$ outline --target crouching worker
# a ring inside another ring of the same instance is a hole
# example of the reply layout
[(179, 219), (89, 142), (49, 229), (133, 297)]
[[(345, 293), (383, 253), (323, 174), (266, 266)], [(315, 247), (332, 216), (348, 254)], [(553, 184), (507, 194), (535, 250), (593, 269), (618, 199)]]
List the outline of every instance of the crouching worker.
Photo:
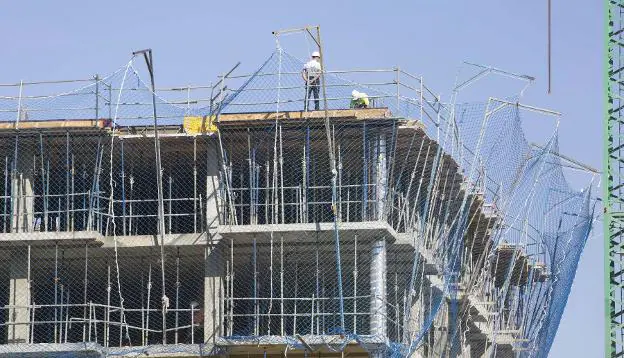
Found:
[(352, 98), (350, 104), (350, 108), (369, 108), (369, 99), (367, 94), (353, 89), (352, 94)]

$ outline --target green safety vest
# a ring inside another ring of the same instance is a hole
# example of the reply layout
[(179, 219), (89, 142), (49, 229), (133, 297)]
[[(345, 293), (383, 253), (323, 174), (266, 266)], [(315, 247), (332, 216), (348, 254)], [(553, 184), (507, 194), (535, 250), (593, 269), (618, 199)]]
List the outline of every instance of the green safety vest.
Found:
[(369, 99), (366, 97), (362, 98), (352, 99), (350, 104), (350, 108), (368, 108), (369, 104)]

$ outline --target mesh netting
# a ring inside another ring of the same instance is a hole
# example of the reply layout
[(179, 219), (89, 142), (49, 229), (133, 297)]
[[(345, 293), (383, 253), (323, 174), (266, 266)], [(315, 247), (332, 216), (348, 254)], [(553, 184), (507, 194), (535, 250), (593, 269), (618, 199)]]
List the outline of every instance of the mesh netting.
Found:
[[(540, 147), (529, 145), (521, 128), (521, 108), (514, 99), (467, 103), (444, 103), (417, 77), (397, 69), (372, 73), (327, 70), (316, 95), (302, 79), (303, 62), (279, 49), (252, 75), (226, 76), (210, 92), (208, 100), (175, 104), (155, 95), (140, 78), (133, 61), (111, 75), (59, 96), (28, 95), (28, 87), (20, 86), (20, 96), (0, 96), (0, 156), (4, 178), (0, 183), (0, 249), (1, 283), (0, 340), (10, 352), (92, 352), (93, 356), (180, 353), (195, 355), (258, 353), (278, 354), (286, 349), (328, 353), (367, 352), (372, 355), (437, 357), (474, 355), (546, 357), (553, 341), (592, 221), (594, 201), (589, 187), (579, 193), (567, 184), (558, 152), (557, 131)], [(352, 90), (366, 93), (367, 103), (356, 102)], [(154, 108), (160, 136), (155, 142)], [(368, 75), (390, 78), (367, 81)]]

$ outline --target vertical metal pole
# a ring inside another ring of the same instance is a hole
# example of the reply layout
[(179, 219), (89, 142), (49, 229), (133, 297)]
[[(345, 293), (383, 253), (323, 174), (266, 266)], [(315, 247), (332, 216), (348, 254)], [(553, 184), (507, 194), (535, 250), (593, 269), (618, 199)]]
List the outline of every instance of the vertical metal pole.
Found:
[[(111, 119), (112, 117), (112, 84), (107, 85), (108, 89), (108, 118)], [(105, 86), (106, 87), (106, 83)]]
[[(95, 116), (96, 126), (99, 119), (99, 76), (97, 73), (94, 77), (95, 83)], [(109, 118), (111, 118), (110, 115)]]
[(58, 307), (57, 309), (58, 301), (58, 280), (59, 282), (58, 273), (58, 244), (55, 244), (55, 255), (54, 278), (54, 322), (55, 320), (54, 327), (54, 343), (58, 343), (57, 339), (58, 337), (58, 328), (57, 324), (58, 318)]
[(297, 335), (297, 312), (298, 292), (298, 260), (295, 260), (295, 264), (294, 268), (295, 270), (294, 285), (294, 290), (293, 319), (293, 335)]
[(166, 294), (165, 267), (164, 238), (165, 227), (164, 218), (164, 208), (163, 191), (162, 178), (161, 157), (157, 115), (154, 75), (152, 52), (151, 48), (146, 50), (133, 53), (134, 54), (142, 53), (147, 65), (150, 77), (152, 95), (154, 139), (155, 143), (156, 165), (157, 192), (158, 196), (158, 229), (159, 227), (161, 262), (161, 275), (162, 307), (162, 331), (163, 333), (162, 340), (163, 345), (167, 343), (167, 322), (166, 318), (167, 314), (167, 304), (168, 300)]
[[(167, 217), (168, 225), (168, 233), (172, 234), (172, 184), (173, 180), (171, 174), (171, 168), (170, 171), (168, 181), (168, 219)], [(195, 195), (194, 197), (194, 206), (195, 206)], [(196, 212), (195, 208), (194, 209), (194, 213)], [(193, 232), (196, 232), (195, 228)]]
[[(19, 204), (17, 197), (18, 193), (18, 188), (15, 184), (17, 179), (17, 171), (18, 149), (18, 145), (19, 137), (17, 133), (15, 136), (14, 155), (12, 164), (11, 175), (11, 190), (10, 213), (10, 223), (9, 223), (11, 232), (18, 232), (17, 217), (17, 213), (15, 210), (16, 204), (16, 200)], [(13, 222), (15, 221), (15, 227)]]
[(60, 296), (59, 313), (59, 317), (56, 324), (58, 324), (59, 328), (59, 332), (58, 343), (62, 343), (63, 341), (63, 327), (64, 307), (63, 303), (64, 297), (64, 284), (60, 284)]
[(36, 306), (35, 302), (31, 300), (32, 314), (31, 322), (32, 321), (33, 322), (31, 326), (30, 335), (30, 343), (33, 344), (35, 339), (34, 340), (35, 328), (35, 323), (34, 323), (36, 319)]
[(357, 289), (358, 267), (358, 239), (357, 234), (354, 237), (354, 263), (353, 280), (354, 284), (353, 287), (353, 294), (354, 298), (353, 303), (353, 333), (357, 335)]
[(121, 154), (120, 152), (121, 158), (121, 174), (122, 208), (122, 224), (123, 236), (127, 235), (126, 224), (127, 219), (126, 216), (126, 203), (125, 180), (125, 154), (124, 141), (122, 137), (120, 137), (120, 148)]
[(85, 341), (86, 335), (86, 313), (87, 305), (88, 283), (88, 242), (85, 242), (85, 250), (84, 273), (84, 278), (83, 285), (84, 283), (83, 292), (83, 342)]
[(269, 224), (269, 199), (271, 190), (270, 188), (271, 186), (269, 180), (270, 167), (268, 159), (266, 162), (265, 179), (265, 224)]
[(363, 126), (362, 139), (363, 160), (362, 171), (363, 176), (362, 189), (362, 216), (361, 220), (366, 222), (367, 218), (368, 194), (368, 157), (367, 134), (366, 121), (363, 121), (362, 126)]
[(145, 326), (144, 337), (145, 345), (149, 344), (150, 315), (151, 292), (152, 282), (152, 265), (150, 262), (148, 270), (147, 297), (146, 320)]
[(337, 209), (337, 213), (338, 221), (342, 221), (342, 172), (343, 168), (342, 157), (342, 151), (341, 144), (339, 141), (338, 146), (338, 188)]
[(424, 124), (424, 117), (423, 119), (424, 113), (424, 87), (423, 78), (421, 75), (420, 80), (420, 119)]
[(547, 55), (548, 69), (547, 67), (548, 75), (548, 89), (547, 93), (550, 94), (551, 92), (551, 17), (551, 0), (547, 0), (547, 5), (548, 9), (547, 14), (548, 29), (547, 38)]
[(72, 152), (71, 159), (71, 216), (70, 231), (74, 231), (75, 229), (75, 194), (76, 196), (75, 187), (75, 156)]
[(16, 118), (15, 129), (18, 129), (20, 120), (21, 120), (22, 114), (22, 102), (23, 84), (23, 80), (21, 80), (20, 83), (19, 90), (18, 105), (17, 114)]
[(145, 280), (143, 268), (144, 268), (144, 261), (142, 257), (141, 260), (141, 313), (141, 328), (140, 332), (141, 336), (141, 340), (142, 344), (140, 344), (144, 346), (146, 345), (145, 336), (145, 328), (146, 330), (145, 321)]
[[(7, 206), (9, 198), (8, 187), (9, 171), (8, 156), (5, 156), (5, 160), (4, 183), (4, 187), (3, 210), (3, 232), (7, 234), (7, 226), (10, 227), (11, 218), (7, 216)], [(9, 223), (9, 225), (6, 224)]]
[(64, 324), (65, 322), (64, 335), (64, 343), (67, 343), (68, 338), (69, 320), (70, 291), (69, 287), (66, 294), (65, 307), (65, 319)]
[(130, 193), (129, 198), (130, 196), (129, 211), (128, 235), (133, 235), (133, 220), (134, 222), (133, 213), (133, 201), (134, 195), (133, 197), (134, 178), (133, 171), (131, 168), (131, 174), (129, 179), (130, 189)]
[(92, 312), (93, 321), (94, 335), (94, 341), (97, 345), (98, 337), (98, 333), (97, 326), (98, 328), (97, 321), (97, 317), (96, 306), (93, 305), (93, 302), (90, 302), (90, 312)]
[(234, 280), (235, 276), (234, 269), (235, 268), (234, 263), (234, 248), (233, 239), (230, 239), (230, 256), (231, 268), (230, 272), (231, 276), (230, 295), (230, 303), (229, 310), (230, 316), (229, 323), (230, 327), (229, 328), (231, 336), (234, 334), (233, 330), (234, 324), (233, 319), (234, 321), (234, 312), (233, 314), (234, 306)]
[(314, 335), (314, 331), (315, 313), (315, 295), (313, 292), (311, 302), (311, 312), (310, 316), (311, 320), (310, 327), (310, 335)]
[[(98, 217), (96, 225), (99, 232), (102, 232), (102, 225), (103, 215), (102, 215), (100, 202), (101, 202), (100, 182), (102, 163), (103, 155), (104, 151), (100, 149), (99, 158), (96, 169), (97, 170), (95, 186), (96, 189), (94, 194), (96, 199), (95, 209), (97, 210)], [(48, 171), (48, 186), (49, 184), (49, 169)], [(48, 162), (49, 165), (49, 159)]]
[[(69, 148), (70, 144), (69, 135), (69, 130), (66, 133), (66, 165), (65, 169), (66, 173), (66, 180), (65, 187), (66, 191), (65, 200), (65, 231), (70, 231), (70, 172), (70, 159), (69, 152), (70, 154)], [(60, 211), (60, 206), (58, 210)], [(60, 212), (59, 214), (60, 217)]]
[(226, 259), (226, 266), (225, 289), (225, 297), (224, 301), (225, 307), (225, 312), (226, 312), (225, 316), (228, 321), (228, 325), (225, 328), (225, 335), (228, 336), (232, 335), (230, 328), (230, 323), (229, 321), (230, 317), (229, 313), (230, 311), (230, 306), (232, 302), (232, 298), (230, 295), (230, 287), (232, 284), (232, 279), (230, 269), (230, 261)]
[(256, 148), (254, 148), (252, 156), (253, 161), (254, 179), (253, 184), (254, 182), (254, 224), (258, 224), (259, 199), (260, 188), (260, 184), (261, 166), (257, 164), (256, 157)]
[(175, 302), (176, 300), (175, 307), (176, 312), (175, 315), (175, 344), (178, 344), (178, 338), (179, 316), (179, 290), (180, 286), (179, 273), (179, 265), (180, 261), (179, 252), (179, 247), (177, 251), (176, 264), (176, 293)]
[(251, 156), (251, 147), (250, 128), (247, 128), (247, 135), (248, 167), (248, 171), (249, 179), (248, 177), (249, 196), (249, 200), (250, 224), (254, 224), (254, 207), (253, 200), (254, 196), (253, 187), (254, 187), (253, 183), (254, 171), (253, 164)]
[(190, 111), (190, 95), (191, 89), (190, 85), (191, 84), (187, 85), (187, 106), (186, 110), (188, 114)]
[(34, 313), (31, 319), (31, 311), (34, 311), (34, 307), (32, 301), (32, 294), (31, 271), (31, 245), (27, 245), (27, 275), (28, 297), (28, 314), (30, 322), (29, 330), (31, 333), (30, 340), (32, 340), (32, 332), (34, 332)]
[(203, 201), (202, 194), (200, 193), (198, 198), (199, 202), (200, 222), (200, 232), (204, 233), (204, 223), (206, 222), (204, 213)]
[(396, 110), (398, 112), (393, 115), (398, 116), (400, 115), (400, 68), (397, 66), (395, 70), (396, 72), (396, 105), (397, 107)]
[(304, 212), (303, 218), (304, 217), (303, 223), (308, 223), (310, 218), (309, 211), (309, 200), (310, 194), (309, 190), (310, 184), (310, 161), (311, 157), (310, 152), (311, 145), (310, 140), (310, 127), (309, 122), (306, 127), (306, 134), (304, 150), (304, 168), (303, 172), (305, 178), (304, 183), (304, 188), (303, 192), (304, 196), (303, 202)]
[(39, 135), (41, 170), (42, 191), (43, 201), (43, 221), (44, 227), (43, 231), (48, 231), (48, 214), (47, 209), (48, 211), (47, 193), (46, 172), (44, 164), (44, 158), (43, 137), (41, 133)]
[(259, 335), (258, 328), (259, 324), (258, 319), (258, 314), (259, 310), (257, 296), (258, 293), (257, 288), (257, 242), (255, 236), (253, 239), (253, 248), (252, 246), (253, 251), (252, 255), (253, 271), (253, 281), (254, 315), (254, 335)]
[(191, 316), (191, 344), (194, 344), (194, 325), (195, 327), (194, 318), (194, 311), (195, 307), (192, 303), (191, 305), (191, 310), (190, 308)]
[(282, 126), (281, 121), (278, 121), (279, 129), (279, 147), (280, 155), (279, 153), (280, 176), (280, 191), (281, 199), (280, 197), (281, 203), (281, 223), (285, 225), (285, 215), (284, 192), (284, 172), (283, 167), (284, 157), (283, 159)]
[[(105, 311), (106, 312), (105, 316), (104, 329), (104, 346), (109, 348), (110, 332), (110, 324), (109, 326), (110, 318), (111, 296), (112, 285), (111, 287), (111, 268), (109, 263), (107, 261), (107, 303)], [(95, 324), (97, 330), (97, 321)]]
[(280, 335), (284, 337), (284, 278), (284, 247), (283, 234), (280, 237), (280, 296), (281, 300), (280, 305)]
[(91, 330), (92, 322), (92, 303), (90, 300), (88, 308), (89, 312), (88, 325), (88, 342), (91, 342), (91, 336), (92, 328)]
[(398, 290), (398, 274), (396, 271), (394, 277), (395, 278), (394, 287), (394, 294), (395, 318), (395, 340), (399, 342), (399, 324), (400, 320), (399, 313)]
[[(318, 233), (317, 236), (315, 251), (315, 263), (316, 273), (315, 277), (316, 281), (316, 288), (315, 293), (316, 297), (320, 299), (321, 295), (320, 294), (321, 290), (320, 285), (320, 278), (319, 257), (319, 250), (318, 250), (320, 245), (318, 239)], [(318, 316), (317, 318), (316, 324), (317, 328), (317, 332), (318, 330)], [(314, 331), (312, 331), (311, 334), (314, 334)]]
[(344, 315), (344, 307), (342, 277), (342, 271), (340, 249), (340, 240), (338, 226), (336, 203), (336, 198), (337, 194), (336, 189), (337, 172), (336, 168), (335, 151), (334, 144), (330, 130), (330, 124), (326, 91), (326, 87), (324, 59), (320, 31), (320, 27), (316, 26), (316, 33), (320, 57), (321, 73), (321, 81), (323, 96), (325, 123), (325, 127), (328, 144), (329, 155), (332, 178), (332, 208), (334, 219), (334, 239), (337, 273), (338, 294), (339, 298), (340, 318), (340, 327), (343, 332), (345, 328)]
[[(81, 182), (82, 182), (81, 188), (82, 196), (82, 230), (89, 230), (87, 219), (87, 213), (90, 209), (91, 203), (90, 204), (91, 198), (91, 190), (87, 188), (87, 182), (86, 178), (87, 178), (86, 166), (83, 161), (82, 168), (82, 178)], [(89, 201), (89, 205), (87, 205), (87, 197)]]
[(194, 222), (194, 233), (197, 233), (197, 173), (197, 137), (194, 137), (193, 140), (193, 188), (194, 192), (193, 197)]
[(242, 184), (244, 180), (244, 176), (242, 172), (242, 170), (239, 177), (239, 183), (241, 183), (241, 187), (239, 188), (240, 196), (239, 194), (240, 202), (240, 209), (241, 207), (240, 214), (240, 219), (239, 223), (242, 224), (244, 223), (244, 209), (243, 211), (244, 205), (244, 189), (242, 186)]

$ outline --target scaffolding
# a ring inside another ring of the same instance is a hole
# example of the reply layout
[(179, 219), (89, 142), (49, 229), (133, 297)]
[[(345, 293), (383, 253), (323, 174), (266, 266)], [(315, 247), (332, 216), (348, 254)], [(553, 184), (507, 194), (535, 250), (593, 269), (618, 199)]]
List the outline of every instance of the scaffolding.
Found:
[[(1, 271), (0, 353), (74, 352), (99, 356), (149, 354), (153, 356), (267, 355), (300, 354), (437, 357), (442, 356), (546, 357), (558, 326), (582, 248), (591, 228), (595, 200), (590, 185), (581, 192), (570, 188), (562, 174), (569, 161), (557, 154), (557, 129), (546, 143), (532, 147), (523, 136), (520, 116), (526, 111), (554, 119), (554, 128), (561, 114), (520, 103), (521, 97), (489, 98), (482, 102), (461, 102), (461, 92), (486, 75), (503, 75), (525, 83), (533, 79), (490, 67), (470, 66), (478, 71), (456, 85), (451, 98), (445, 102), (418, 77), (400, 68), (348, 71), (322, 70), (322, 110), (302, 111), (308, 91), (300, 76), (303, 62), (279, 47), (253, 74), (236, 74), (237, 65), (211, 85), (154, 89), (141, 80), (136, 57), (112, 75), (86, 80), (82, 88), (54, 95), (28, 94), (60, 84), (42, 82), (1, 85), (0, 110), (0, 159), (4, 168), (0, 191), (0, 259)], [(367, 108), (350, 108), (351, 90), (366, 91), (371, 103)]]

